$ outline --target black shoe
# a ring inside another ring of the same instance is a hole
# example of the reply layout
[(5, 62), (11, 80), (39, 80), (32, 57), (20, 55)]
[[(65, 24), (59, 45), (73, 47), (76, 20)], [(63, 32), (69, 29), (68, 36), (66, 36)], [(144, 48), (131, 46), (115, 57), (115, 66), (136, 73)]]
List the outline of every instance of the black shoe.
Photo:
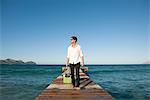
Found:
[(73, 84), (73, 87), (75, 87), (75, 84)]
[(78, 87), (79, 87), (79, 83), (78, 85), (75, 86)]

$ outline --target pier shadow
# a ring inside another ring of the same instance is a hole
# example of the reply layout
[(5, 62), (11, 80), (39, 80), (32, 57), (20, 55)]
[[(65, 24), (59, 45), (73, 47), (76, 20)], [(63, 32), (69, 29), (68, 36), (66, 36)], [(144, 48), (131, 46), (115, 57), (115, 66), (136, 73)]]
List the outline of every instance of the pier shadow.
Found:
[[(80, 89), (85, 89), (87, 85), (88, 86), (90, 83), (94, 82), (89, 78), (84, 78), (80, 79), (81, 83), (80, 81)], [(81, 81), (82, 79), (84, 81)]]

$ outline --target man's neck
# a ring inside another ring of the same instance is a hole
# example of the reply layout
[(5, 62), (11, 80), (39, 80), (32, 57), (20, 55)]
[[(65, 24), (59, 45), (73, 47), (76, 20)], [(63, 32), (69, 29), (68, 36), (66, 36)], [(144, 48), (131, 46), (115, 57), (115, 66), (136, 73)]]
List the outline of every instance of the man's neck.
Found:
[(72, 44), (72, 47), (75, 48), (77, 44), (75, 43), (76, 44)]

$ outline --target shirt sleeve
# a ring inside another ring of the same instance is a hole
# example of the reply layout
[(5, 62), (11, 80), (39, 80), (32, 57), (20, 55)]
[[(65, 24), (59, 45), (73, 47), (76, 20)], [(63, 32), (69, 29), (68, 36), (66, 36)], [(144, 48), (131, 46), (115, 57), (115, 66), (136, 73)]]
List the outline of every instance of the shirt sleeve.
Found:
[(70, 52), (68, 47), (67, 54), (67, 58), (71, 57), (70, 56)]

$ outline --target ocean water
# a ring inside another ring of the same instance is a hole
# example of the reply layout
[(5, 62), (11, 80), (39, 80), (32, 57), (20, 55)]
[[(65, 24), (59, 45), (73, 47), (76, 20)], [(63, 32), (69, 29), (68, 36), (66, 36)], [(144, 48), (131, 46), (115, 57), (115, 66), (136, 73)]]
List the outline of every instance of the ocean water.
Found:
[[(94, 81), (100, 85), (107, 91), (117, 100), (150, 100), (150, 65), (102, 65), (96, 66), (92, 65), (90, 66), (86, 66), (90, 68), (88, 73), (89, 75), (92, 79)], [(35, 97), (43, 91), (61, 72), (61, 66), (46, 66), (26, 65), (0, 65), (0, 100), (35, 100)]]

